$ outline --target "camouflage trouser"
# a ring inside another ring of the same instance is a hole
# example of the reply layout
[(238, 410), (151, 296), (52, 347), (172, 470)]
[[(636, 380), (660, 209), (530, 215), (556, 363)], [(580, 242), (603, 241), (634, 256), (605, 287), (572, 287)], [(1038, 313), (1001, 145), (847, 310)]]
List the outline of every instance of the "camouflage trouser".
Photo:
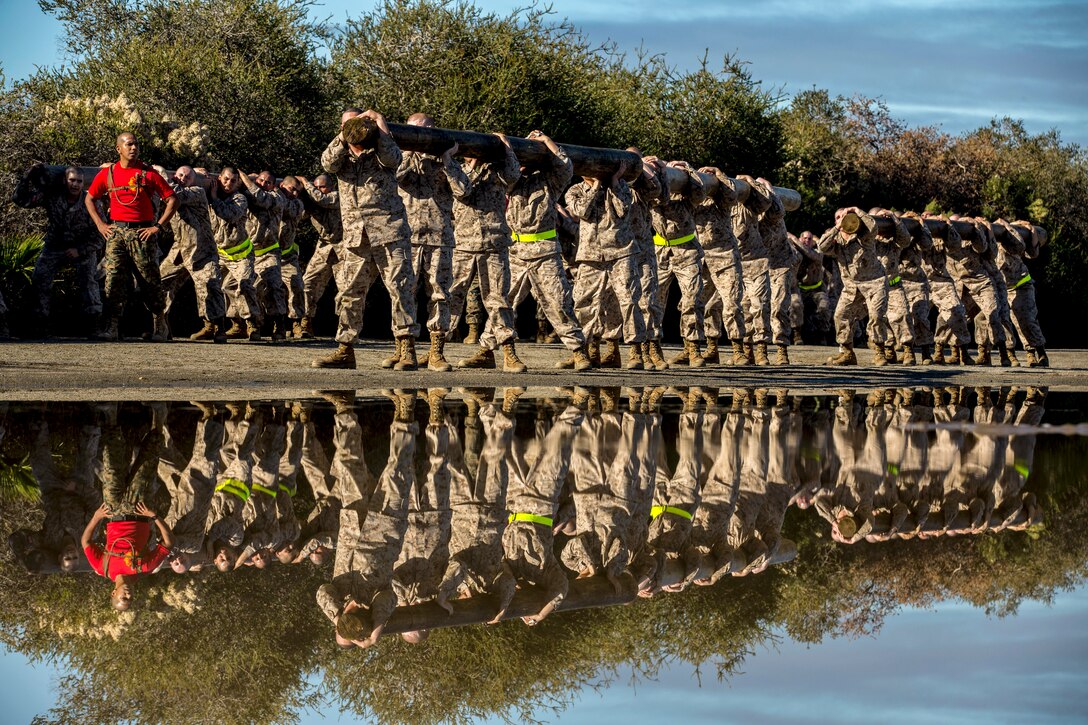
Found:
[(165, 483), (171, 498), (169, 508), (164, 520), (175, 535), (175, 549), (196, 554), (202, 547), (208, 512), (216, 483), (221, 448), (224, 441), (224, 425), (215, 419), (197, 422), (191, 457), (187, 461), (182, 457), (167, 429), (166, 444), (158, 466), (159, 478)]
[(336, 339), (340, 344), (353, 344), (362, 329), (366, 297), (372, 283), (378, 276), (382, 279), (391, 300), (391, 327), (395, 337), (417, 337), (419, 328), (416, 322), (416, 306), (413, 292), (416, 283), (412, 269), (412, 254), (410, 242), (405, 238), (381, 246), (369, 245), (349, 248), (342, 244), (338, 251), (337, 280), (338, 289), (337, 306), (339, 321)]
[(844, 277), (843, 288), (834, 315), (837, 342), (841, 345), (852, 345), (854, 340), (854, 326), (867, 310), (873, 325), (870, 342), (883, 345), (887, 340), (890, 333), (887, 322), (888, 288), (886, 278), (882, 276), (876, 279), (860, 282)]
[(474, 324), (480, 329), (482, 329), (487, 320), (487, 311), (484, 305), (479, 280), (473, 282), (468, 291), (465, 304), (464, 313), (466, 319), (470, 324)]
[[(429, 299), (429, 312), (426, 326), (429, 331), (448, 334), (450, 327), (450, 313), (449, 306), (450, 290), (453, 283), (453, 246), (425, 246), (413, 245), (412, 249), (414, 274), (417, 290), (419, 285), (423, 285)], [(416, 288), (412, 295), (416, 296)]]
[[(54, 280), (60, 270), (68, 266), (73, 266), (76, 285), (80, 293), (83, 311), (89, 315), (99, 315), (102, 311), (102, 302), (97, 277), (97, 259), (93, 253), (85, 254), (74, 260), (69, 258), (63, 250), (43, 249), (35, 264), (31, 281), (37, 294), (38, 314), (47, 317), (50, 312), (51, 291)], [(0, 309), (0, 314), (4, 313), (7, 309)]]
[(661, 324), (664, 313), (664, 304), (659, 295), (658, 273), (656, 253), (652, 244), (647, 249), (636, 254), (636, 263), (638, 267), (640, 286), (642, 293), (640, 305), (646, 325), (646, 339), (659, 341), (662, 335)]
[(134, 513), (136, 504), (142, 500), (149, 487), (155, 479), (163, 437), (161, 430), (151, 429), (134, 445), (127, 440), (124, 431), (117, 425), (103, 431), (102, 473), (103, 489), (103, 500), (109, 507), (112, 515), (130, 515)]
[(743, 284), (743, 307), (745, 327), (745, 341), (753, 343), (765, 343), (769, 341), (769, 335), (772, 328), (771, 317), (771, 288), (768, 259), (742, 260)]
[(794, 276), (793, 283), (793, 288), (790, 295), (789, 306), (789, 313), (790, 325), (794, 330), (798, 330), (803, 326), (804, 320), (804, 304), (801, 294), (796, 285), (796, 279)]
[(680, 330), (682, 339), (686, 341), (701, 341), (705, 339), (703, 328), (703, 307), (700, 301), (703, 285), (701, 273), (703, 258), (702, 248), (696, 243), (690, 242), (676, 246), (659, 246), (655, 248), (658, 267), (658, 306), (654, 313), (662, 315), (655, 321), (659, 330), (663, 323), (664, 311), (671, 283), (675, 278), (680, 290)]
[(1046, 343), (1038, 321), (1038, 309), (1036, 304), (1034, 282), (1027, 282), (1009, 290), (1009, 302), (1013, 321), (1021, 339), (1027, 349), (1036, 349), (1045, 347)]
[(456, 328), (465, 305), (465, 297), (473, 281), (478, 282), (483, 305), (487, 312), (486, 331), (480, 337), (481, 346), (492, 349), (515, 339), (513, 312), (509, 303), (510, 279), (509, 250), (505, 249), (482, 252), (471, 252), (455, 248), (453, 255), (453, 284), (450, 291), (451, 330)]
[(743, 307), (743, 273), (739, 257), (735, 249), (721, 250), (704, 250), (703, 268), (701, 274), (703, 282), (702, 302), (704, 307), (704, 330), (706, 339), (719, 339), (722, 335), (723, 325), (729, 339), (736, 341), (744, 340), (745, 326)]
[(254, 264), (255, 288), (261, 307), (264, 316), (285, 316), (287, 312), (287, 290), (283, 282), (279, 252), (269, 252), (255, 258)]
[[(912, 347), (915, 342), (915, 337), (911, 313), (911, 306), (901, 280), (900, 282), (888, 288), (888, 304), (886, 321), (890, 331), (890, 336), (886, 342), (899, 347), (907, 346)], [(871, 316), (868, 325), (868, 333), (871, 340), (874, 336), (873, 331), (874, 321)]]
[[(998, 313), (1005, 336), (1006, 344), (1010, 347), (1015, 347), (1018, 339), (1017, 332), (1012, 319), (1009, 295), (1004, 276), (996, 268), (991, 275), (994, 284), (995, 294), (998, 305)], [(978, 323), (976, 319), (976, 328)]]
[(609, 261), (585, 261), (577, 263), (578, 271), (574, 285), (574, 306), (577, 317), (587, 338), (599, 337), (608, 340), (621, 340), (627, 344), (643, 342), (646, 338), (646, 322), (640, 306), (641, 291), (638, 268), (633, 255)]
[(802, 327), (806, 338), (817, 343), (823, 343), (833, 337), (833, 325), (830, 298), (824, 284), (813, 290), (801, 290), (802, 303), (804, 307)]
[(539, 308), (543, 308), (546, 317), (564, 345), (571, 351), (585, 345), (585, 337), (576, 317), (571, 284), (566, 274), (558, 245), (557, 243), (554, 252), (547, 256), (524, 260), (514, 255), (510, 256), (511, 277), (510, 304), (512, 311), (532, 292)]
[(312, 318), (316, 316), (318, 304), (329, 282), (334, 276), (334, 266), (337, 261), (335, 244), (319, 244), (308, 262), (302, 278), (304, 294), (304, 308), (305, 316)]
[(221, 257), (219, 262), (222, 281), (222, 288), (227, 305), (227, 317), (251, 320), (258, 325), (262, 319), (261, 308), (255, 285), (254, 257), (250, 255), (244, 258), (232, 261)]
[(988, 275), (981, 274), (963, 278), (956, 281), (957, 290), (969, 317), (974, 317), (976, 322), (975, 335), (978, 344), (1002, 345), (1005, 341), (1005, 335), (1000, 313), (1000, 309), (993, 281)]
[(160, 264), (160, 272), (165, 302), (167, 311), (171, 308), (177, 292), (187, 279), (192, 279), (196, 296), (198, 313), (204, 320), (216, 320), (224, 317), (226, 306), (221, 282), (219, 265), (216, 252), (212, 252), (213, 256), (208, 256), (189, 262), (188, 250), (170, 250), (170, 254)]
[(933, 344), (933, 334), (929, 319), (930, 299), (928, 283), (903, 279), (901, 283), (908, 304), (908, 315), (913, 327), (914, 337), (914, 344), (918, 346), (927, 346)]
[(771, 293), (770, 307), (771, 317), (772, 342), (777, 345), (789, 345), (792, 341), (792, 327), (790, 319), (790, 300), (793, 284), (793, 271), (788, 267), (773, 267), (768, 270)]
[(303, 282), (303, 276), (299, 256), (297, 250), (281, 256), (280, 263), (281, 281), (286, 291), (287, 299), (286, 303), (288, 316), (292, 319), (297, 320), (305, 316), (305, 292)]
[(142, 298), (145, 306), (153, 314), (163, 313), (165, 306), (158, 264), (157, 236), (152, 236), (146, 243), (139, 238), (139, 229), (116, 227), (106, 242), (104, 261), (105, 273), (105, 299), (111, 316), (120, 317), (125, 303), (132, 293), (133, 277), (138, 279)]
[(941, 345), (965, 346), (970, 344), (971, 339), (967, 324), (966, 311), (957, 291), (955, 283), (949, 280), (930, 280), (930, 302), (937, 310), (937, 319), (933, 337), (935, 343)]

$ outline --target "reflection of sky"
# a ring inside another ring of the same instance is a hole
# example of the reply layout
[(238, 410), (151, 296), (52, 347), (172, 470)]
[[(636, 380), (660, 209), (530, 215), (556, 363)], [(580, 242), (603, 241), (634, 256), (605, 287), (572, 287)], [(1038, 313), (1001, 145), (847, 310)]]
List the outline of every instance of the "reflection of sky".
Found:
[[(815, 86), (846, 96), (856, 92), (885, 98), (895, 114), (913, 124), (940, 124), (952, 134), (984, 125), (994, 116), (1021, 117), (1035, 133), (1057, 126), (1069, 142), (1088, 143), (1088, 2), (1073, 0), (768, 0), (753, 2), (710, 0), (597, 0), (553, 0), (555, 11), (585, 29), (594, 43), (612, 39), (628, 53), (641, 46), (654, 53), (666, 53), (671, 64), (689, 68), (707, 51), (712, 67), (728, 52), (750, 62), (752, 74), (768, 88), (780, 88), (789, 94)], [(59, 61), (58, 24), (42, 16), (34, 2), (0, 3), (0, 24), (21, 30), (8, 36), (0, 52), (5, 71), (11, 77), (25, 77), (37, 65), (49, 66)], [(354, 0), (319, 0), (313, 15), (341, 23), (347, 15), (358, 16), (377, 3)], [(477, 0), (477, 6), (500, 13), (530, 3)]]
[[(741, 664), (742, 673), (728, 683), (717, 683), (712, 665), (704, 665), (700, 687), (690, 665), (680, 663), (662, 673), (658, 680), (630, 686), (631, 672), (621, 669), (611, 686), (599, 693), (586, 689), (560, 717), (543, 719), (594, 723), (662, 722), (681, 718), (685, 722), (746, 722), (931, 723), (1009, 722), (1051, 723), (1084, 721), (1088, 712), (1088, 587), (1057, 595), (1052, 606), (1034, 602), (1023, 603), (1016, 617), (987, 618), (982, 611), (964, 604), (945, 603), (932, 610), (907, 609), (888, 619), (876, 638), (829, 640), (811, 647), (782, 638), (776, 649), (760, 649)], [(29, 670), (22, 656), (7, 654), (0, 663), (0, 696), (6, 722), (26, 722), (53, 705), (48, 685), (57, 677), (56, 669), (40, 664)], [(335, 708), (321, 713), (303, 713), (302, 723), (341, 720)]]

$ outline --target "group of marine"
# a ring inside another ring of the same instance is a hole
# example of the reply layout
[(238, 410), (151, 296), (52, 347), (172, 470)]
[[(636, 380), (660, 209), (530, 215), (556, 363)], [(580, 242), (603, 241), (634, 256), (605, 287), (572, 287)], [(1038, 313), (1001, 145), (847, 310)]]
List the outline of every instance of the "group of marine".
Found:
[[(751, 190), (741, 200), (737, 181), (718, 170), (645, 156), (636, 179), (622, 163), (610, 178), (578, 178), (564, 149), (539, 130), (528, 135), (551, 151), (545, 163), (522, 164), (503, 135), (505, 157), (456, 161), (457, 144), (439, 156), (400, 149), (382, 114), (352, 108), (343, 113), (341, 125), (361, 115), (376, 127), (372, 142), (349, 143), (342, 129), (320, 156), (325, 173), (312, 180), (222, 167), (217, 177), (185, 165), (172, 174), (139, 161), (139, 143), (131, 133), (118, 136), (119, 161), (101, 169), (85, 193), (81, 170), (69, 167), (62, 186), (34, 168), (15, 191), (15, 204), (45, 207), (49, 225), (33, 277), (39, 315), (48, 319), (52, 283), (61, 266), (74, 265), (90, 329), (102, 340), (119, 340), (123, 307), (136, 288), (153, 319), (149, 340), (169, 340), (167, 314), (181, 286), (192, 279), (203, 324), (192, 340), (312, 338), (319, 302), (331, 280), (336, 286), (337, 350), (312, 362), (317, 368), (353, 368), (369, 288), (379, 276), (389, 293), (395, 350), (382, 364), (384, 368), (450, 370), (444, 350), (464, 315), (477, 352), (457, 363), (462, 368), (497, 368), (516, 373), (526, 370), (515, 349), (515, 310), (531, 293), (538, 309), (538, 340), (559, 340), (569, 353), (554, 366), (582, 371), (595, 367), (664, 370), (672, 364), (699, 367), (724, 361), (729, 342), (732, 365), (788, 365), (790, 344), (838, 342), (839, 350), (829, 364), (856, 365), (855, 340), (867, 338), (874, 364), (990, 364), (995, 351), (1001, 365), (1017, 365), (1016, 340), (1021, 340), (1030, 366), (1049, 366), (1026, 259), (1037, 256), (1044, 242), (1029, 223), (965, 218), (976, 230), (967, 240), (949, 223), (943, 238), (887, 209), (840, 208), (825, 234), (787, 232), (784, 203), (768, 180), (738, 176)], [(681, 352), (669, 362), (660, 347), (666, 303), (674, 279), (679, 289)], [(297, 239), (299, 223), (308, 218), (316, 230), (317, 245), (304, 268)], [(417, 295), (423, 286), (430, 349), (417, 357)], [(666, 171), (688, 174), (683, 189), (667, 183)], [(408, 124), (433, 128), (433, 118), (415, 113)], [(163, 255), (159, 238), (168, 227), (174, 240)], [(978, 360), (971, 358), (973, 320)], [(717, 178), (709, 193), (704, 174)]]

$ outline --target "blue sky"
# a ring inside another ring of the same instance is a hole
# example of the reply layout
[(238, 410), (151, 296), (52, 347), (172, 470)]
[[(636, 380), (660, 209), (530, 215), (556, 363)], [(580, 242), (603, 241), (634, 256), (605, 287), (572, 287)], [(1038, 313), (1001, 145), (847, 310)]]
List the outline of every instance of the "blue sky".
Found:
[[(553, 0), (554, 11), (573, 20), (596, 41), (615, 40), (623, 50), (645, 49), (664, 53), (675, 66), (691, 67), (707, 50), (712, 61), (729, 52), (751, 63), (752, 74), (767, 86), (790, 94), (816, 86), (844, 95), (855, 93), (883, 97), (896, 115), (912, 124), (938, 124), (953, 134), (986, 124), (992, 116), (1022, 117), (1034, 133), (1057, 127), (1066, 140), (1088, 146), (1088, 3), (1084, 0), (809, 0), (671, 0)], [(0, 26), (10, 29), (0, 50), (0, 61), (8, 78), (23, 78), (37, 66), (50, 66), (60, 62), (60, 26), (28, 0), (0, 2)], [(314, 15), (336, 21), (368, 11), (377, 4), (347, 0), (323, 0), (314, 6)], [(478, 0), (479, 7), (502, 13), (524, 3)]]

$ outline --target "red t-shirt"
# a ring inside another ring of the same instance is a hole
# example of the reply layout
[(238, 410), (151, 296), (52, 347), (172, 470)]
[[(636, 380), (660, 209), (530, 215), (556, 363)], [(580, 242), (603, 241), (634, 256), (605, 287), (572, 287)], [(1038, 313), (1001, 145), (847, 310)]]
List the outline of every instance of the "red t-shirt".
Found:
[(109, 559), (109, 579), (114, 580), (118, 575), (148, 573), (153, 572), (169, 554), (169, 550), (160, 544), (151, 552), (145, 551), (150, 534), (150, 524), (146, 521), (120, 521), (106, 523), (106, 549), (96, 545), (87, 546), (84, 551), (90, 565), (98, 574), (104, 576), (105, 552), (113, 552)]
[(101, 169), (93, 180), (87, 191), (92, 198), (99, 199), (109, 194), (109, 216), (112, 221), (135, 222), (155, 222), (155, 213), (150, 194), (157, 194), (163, 200), (175, 194), (161, 175), (149, 166), (137, 161), (133, 166), (124, 169), (118, 164), (112, 164), (114, 192), (109, 192), (108, 178), (111, 167)]

